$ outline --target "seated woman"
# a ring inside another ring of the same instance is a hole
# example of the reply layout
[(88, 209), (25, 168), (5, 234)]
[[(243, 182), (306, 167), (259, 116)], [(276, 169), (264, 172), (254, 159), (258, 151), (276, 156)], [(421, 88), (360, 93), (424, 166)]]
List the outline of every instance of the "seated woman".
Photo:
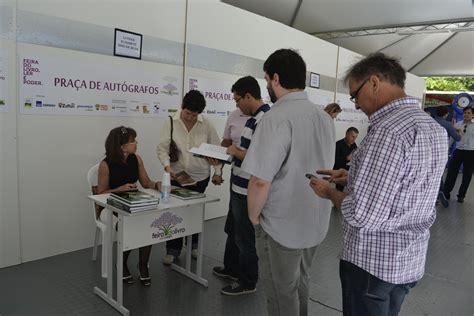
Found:
[(339, 104), (335, 103), (331, 103), (325, 106), (324, 111), (328, 113), (331, 117), (331, 118), (336, 119), (336, 118), (342, 111), (342, 110)]
[[(146, 172), (142, 158), (136, 154), (137, 149), (136, 132), (134, 129), (121, 126), (111, 130), (105, 142), (106, 158), (102, 160), (99, 166), (98, 177), (98, 193), (120, 192), (133, 190), (137, 189), (137, 180), (139, 180), (141, 185), (145, 188), (151, 188), (159, 191), (162, 183), (151, 181)], [(151, 280), (148, 269), (148, 263), (151, 251), (151, 245), (139, 248), (139, 262), (138, 266), (140, 279), (143, 285), (147, 286), (151, 285)], [(123, 252), (123, 281), (129, 284), (133, 283), (133, 278), (128, 268), (127, 263), (130, 251)]]

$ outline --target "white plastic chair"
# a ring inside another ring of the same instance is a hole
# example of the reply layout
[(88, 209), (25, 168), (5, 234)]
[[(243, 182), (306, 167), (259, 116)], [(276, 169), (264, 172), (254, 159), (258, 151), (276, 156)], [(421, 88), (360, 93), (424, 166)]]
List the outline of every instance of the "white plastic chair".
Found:
[[(100, 236), (101, 238), (102, 250), (101, 263), (102, 277), (107, 278), (106, 268), (107, 266), (107, 252), (105, 246), (107, 242), (107, 236), (106, 232), (107, 226), (107, 217), (109, 210), (103, 209), (100, 217), (98, 215), (99, 213), (97, 208), (98, 206), (92, 201), (92, 207), (93, 215), (96, 225), (95, 237), (94, 242), (92, 257), (92, 261), (96, 261), (97, 257), (97, 248), (99, 241)], [(92, 194), (97, 194), (98, 176), (99, 162), (90, 169), (87, 174), (87, 178), (90, 191), (91, 189)], [(99, 218), (101, 217), (104, 219)]]

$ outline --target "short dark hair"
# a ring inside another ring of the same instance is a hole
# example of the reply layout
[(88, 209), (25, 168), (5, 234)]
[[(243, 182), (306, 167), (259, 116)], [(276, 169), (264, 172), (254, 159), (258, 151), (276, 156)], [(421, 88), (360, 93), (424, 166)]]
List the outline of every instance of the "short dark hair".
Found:
[(344, 82), (347, 84), (349, 80), (353, 79), (358, 82), (365, 80), (372, 75), (376, 75), (379, 76), (393, 84), (397, 85), (403, 89), (405, 84), (406, 76), (406, 71), (401, 65), (398, 59), (386, 55), (380, 52), (377, 52), (369, 55), (352, 66), (347, 72), (344, 78)]
[(247, 92), (248, 93), (253, 97), (256, 99), (261, 99), (261, 92), (260, 87), (257, 80), (253, 77), (251, 76), (247, 76), (239, 79), (234, 83), (231, 89), (231, 92), (235, 93), (243, 98)]
[(272, 80), (274, 74), (278, 74), (280, 85), (287, 89), (305, 89), (306, 85), (306, 65), (303, 59), (296, 51), (289, 49), (280, 49), (271, 54), (264, 63), (263, 69)]
[(351, 132), (355, 132), (353, 133), (359, 134), (359, 130), (355, 127), (349, 127), (346, 131), (346, 135), (350, 133)]
[(440, 106), (436, 108), (436, 114), (437, 116), (442, 117), (447, 114), (448, 114), (448, 110), (447, 107), (441, 106)]
[(463, 109), (463, 113), (467, 111), (467, 110), (471, 110), (471, 112), (474, 112), (473, 108), (469, 106), (468, 106)]
[(135, 139), (137, 135), (136, 131), (132, 128), (123, 126), (119, 126), (111, 130), (108, 135), (105, 142), (105, 147), (106, 151), (105, 155), (108, 160), (115, 163), (122, 163), (122, 159), (123, 155), (122, 153), (121, 146)]
[(204, 109), (206, 106), (206, 102), (204, 97), (200, 91), (196, 90), (190, 90), (184, 97), (182, 103), (182, 108), (188, 110), (192, 112), (202, 113)]

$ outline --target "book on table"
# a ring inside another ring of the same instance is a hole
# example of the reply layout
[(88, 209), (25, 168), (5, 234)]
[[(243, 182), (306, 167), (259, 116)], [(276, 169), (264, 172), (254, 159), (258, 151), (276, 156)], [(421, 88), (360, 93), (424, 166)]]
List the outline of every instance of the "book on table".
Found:
[(172, 186), (171, 191), (170, 190), (170, 195), (179, 199), (186, 200), (201, 198), (207, 196), (203, 193), (202, 193), (185, 188), (177, 187)]
[(181, 186), (191, 186), (196, 184), (197, 183), (187, 172), (183, 171), (176, 173), (175, 176), (174, 180), (178, 182)]
[(205, 158), (207, 157), (216, 159), (225, 163), (231, 163), (233, 158), (232, 156), (226, 153), (227, 149), (226, 147), (215, 145), (210, 144), (206, 143), (202, 143), (198, 148), (194, 147), (187, 151), (191, 153), (195, 156)]
[(110, 196), (107, 200), (107, 204), (108, 204), (114, 207), (127, 212), (132, 213), (149, 210), (156, 209), (158, 205), (156, 202), (152, 204), (146, 205), (127, 205), (111, 197)]
[(130, 206), (135, 205), (145, 205), (158, 204), (159, 199), (158, 197), (139, 190), (134, 191), (118, 192), (114, 192), (110, 194), (110, 198), (112, 198), (125, 204)]

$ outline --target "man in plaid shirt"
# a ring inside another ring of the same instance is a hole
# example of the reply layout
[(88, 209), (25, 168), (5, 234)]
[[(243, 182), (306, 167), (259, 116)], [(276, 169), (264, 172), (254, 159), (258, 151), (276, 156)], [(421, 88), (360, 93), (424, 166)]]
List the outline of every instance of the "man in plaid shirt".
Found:
[[(329, 181), (313, 178), (309, 184), (318, 196), (330, 199), (341, 211), (343, 218), (343, 248), (340, 265), (344, 315), (397, 315), (406, 294), (423, 276), (429, 237), (429, 230), (436, 217), (435, 204), (441, 178), (447, 159), (448, 142), (444, 128), (422, 111), (417, 100), (404, 93), (405, 71), (397, 60), (380, 53), (375, 53), (358, 62), (349, 69), (345, 79), (349, 86), (351, 99), (356, 107), (368, 115), (370, 126), (366, 136), (353, 155), (349, 171), (342, 169), (333, 171), (323, 170), (318, 173), (330, 175)], [(347, 192), (338, 192), (329, 183), (347, 183)]]

